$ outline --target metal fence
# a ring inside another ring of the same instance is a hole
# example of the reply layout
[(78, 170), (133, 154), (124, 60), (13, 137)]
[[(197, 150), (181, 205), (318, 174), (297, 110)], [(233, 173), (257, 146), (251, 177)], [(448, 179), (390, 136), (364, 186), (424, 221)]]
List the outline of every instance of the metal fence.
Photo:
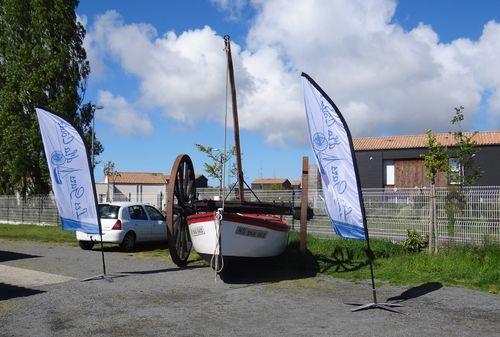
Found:
[[(500, 186), (494, 187), (471, 187), (459, 189), (437, 189), (437, 234), (440, 242), (458, 242), (481, 243), (487, 240), (500, 244)], [(429, 189), (364, 189), (363, 194), (370, 237), (384, 238), (397, 241), (404, 240), (409, 229), (418, 231), (422, 235), (428, 234), (429, 226)], [(59, 220), (53, 196), (31, 197), (25, 200), (15, 196), (0, 196), (0, 223), (58, 224)], [(321, 190), (309, 190), (308, 204), (314, 209), (315, 216), (308, 224), (308, 231), (313, 234), (333, 236), (332, 225), (324, 210), (324, 203)], [(245, 191), (246, 200), (272, 202), (300, 206), (301, 191), (274, 191), (258, 190), (253, 193)], [(161, 209), (165, 206), (165, 195), (145, 195), (143, 200)], [(217, 199), (220, 193), (218, 189), (198, 189), (198, 199)], [(299, 230), (299, 222), (291, 218), (287, 219), (293, 230)], [(232, 192), (227, 199), (233, 199), (237, 196)]]
[(0, 196), (0, 223), (17, 224), (29, 224), (50, 225), (59, 224), (60, 222), (58, 213), (54, 198), (51, 194), (47, 196), (32, 196), (24, 199), (17, 196)]

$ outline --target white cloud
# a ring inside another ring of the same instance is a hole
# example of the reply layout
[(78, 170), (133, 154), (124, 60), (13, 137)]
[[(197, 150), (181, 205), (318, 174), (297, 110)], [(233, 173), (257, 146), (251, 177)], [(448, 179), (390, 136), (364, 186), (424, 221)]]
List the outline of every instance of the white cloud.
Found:
[(120, 15), (112, 10), (97, 18), (90, 36), (100, 49), (105, 49), (110, 56), (119, 62), (124, 70), (128, 73), (136, 76), (140, 80), (141, 102), (143, 106), (152, 107), (160, 107), (168, 116), (188, 123), (192, 123), (201, 118), (209, 119), (218, 118), (221, 114), (224, 105), (225, 61), (223, 49), (223, 39), (207, 26), (202, 29), (183, 32), (179, 37), (172, 31), (159, 38), (155, 29), (151, 25), (141, 24), (124, 24)]
[(237, 20), (241, 15), (242, 11), (248, 3), (248, 0), (209, 0), (210, 2), (220, 9), (228, 13), (229, 15), (229, 19), (232, 20)]
[(421, 133), (429, 128), (444, 130), (448, 127), (453, 107), (464, 104), (469, 114), (477, 110), (483, 89), (471, 68), (456, 58), (456, 52), (451, 45), (439, 44), (437, 35), (430, 27), (422, 24), (407, 33), (400, 26), (390, 22), (396, 7), (394, 1), (377, 0), (369, 1), (354, 1), (346, 0), (297, 2), (293, 6), (287, 1), (256, 1), (259, 7), (256, 22), (248, 34), (247, 44), (252, 51), (268, 46), (280, 51), (282, 59), (286, 60), (296, 69), (308, 72), (338, 104), (351, 126), (354, 135), (375, 135), (384, 134)]
[(148, 135), (152, 133), (154, 129), (151, 121), (147, 115), (136, 112), (131, 104), (124, 98), (120, 96), (115, 96), (108, 91), (98, 91), (97, 103), (105, 108), (96, 112), (96, 118), (101, 119), (112, 126), (113, 131), (121, 135), (126, 137), (138, 135)]
[[(488, 22), (479, 41), (460, 39), (448, 44), (440, 43), (438, 35), (427, 25), (421, 24), (409, 32), (391, 21), (397, 5), (394, 0), (337, 0), (327, 1), (253, 0), (257, 14), (247, 37), (247, 48), (243, 50), (233, 42), (232, 49), (235, 66), (241, 129), (262, 132), (270, 143), (306, 142), (306, 130), (299, 75), (303, 70), (315, 79), (332, 98), (343, 112), (355, 136), (388, 134), (421, 133), (430, 128), (439, 131), (447, 130), (455, 106), (462, 105), (466, 107), (467, 121), (471, 122), (480, 105), (482, 94), (486, 91), (491, 93), (488, 104), (490, 117), (500, 116), (500, 69), (497, 64), (500, 53), (500, 25), (495, 22)], [(125, 24), (117, 12), (111, 11), (97, 18), (87, 37), (94, 48), (102, 53), (98, 57), (109, 57), (119, 63), (125, 71), (139, 78), (141, 95), (137, 106), (161, 108), (167, 116), (188, 123), (194, 123), (201, 119), (222, 120), (224, 111), (226, 63), (222, 37), (209, 27), (186, 31), (178, 35), (172, 31), (160, 36), (153, 26), (146, 24)], [(239, 3), (213, 0), (222, 8)], [(491, 128), (500, 127), (499, 118), (492, 119)]]

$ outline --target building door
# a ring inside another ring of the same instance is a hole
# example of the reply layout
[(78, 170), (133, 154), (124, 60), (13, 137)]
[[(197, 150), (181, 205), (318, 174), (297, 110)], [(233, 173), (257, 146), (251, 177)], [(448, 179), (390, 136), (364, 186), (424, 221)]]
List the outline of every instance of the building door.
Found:
[[(426, 177), (427, 171), (423, 159), (407, 159), (403, 160), (395, 160), (394, 162), (395, 182), (394, 187), (399, 188), (413, 188), (430, 187), (430, 180)], [(447, 186), (447, 173), (439, 172), (436, 178), (436, 186)]]

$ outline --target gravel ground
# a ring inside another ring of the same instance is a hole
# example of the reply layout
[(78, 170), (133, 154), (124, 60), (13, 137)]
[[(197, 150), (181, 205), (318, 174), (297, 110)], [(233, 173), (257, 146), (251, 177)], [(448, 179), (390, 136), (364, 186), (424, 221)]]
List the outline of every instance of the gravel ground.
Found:
[(378, 288), (378, 300), (399, 299), (404, 306), (399, 313), (377, 310), (352, 313), (345, 302), (354, 301), (365, 302), (371, 299), (369, 283), (357, 283), (322, 277), (252, 282), (247, 280), (238, 284), (231, 284), (215, 281), (213, 272), (201, 262), (193, 263), (190, 268), (179, 270), (172, 262), (151, 258), (138, 258), (132, 254), (114, 252), (106, 253), (107, 271), (123, 273), (111, 283), (103, 280), (82, 282), (78, 279), (101, 273), (100, 253), (96, 251), (83, 251), (76, 247), (0, 240), (0, 265), (27, 269), (70, 277), (63, 282), (22, 288), (5, 282), (0, 274), (0, 336), (245, 336), (478, 336), (500, 336), (500, 297), (476, 291), (441, 286), (433, 283), (414, 289), (384, 285)]

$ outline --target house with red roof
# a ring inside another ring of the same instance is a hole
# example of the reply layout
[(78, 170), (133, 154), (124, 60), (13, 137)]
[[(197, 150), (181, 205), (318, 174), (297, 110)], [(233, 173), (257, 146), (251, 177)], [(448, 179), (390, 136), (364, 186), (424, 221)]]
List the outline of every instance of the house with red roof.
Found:
[[(353, 142), (362, 188), (415, 188), (430, 187), (430, 182), (426, 175), (426, 169), (421, 155), (427, 154), (427, 135), (414, 135), (354, 138)], [(463, 133), (468, 136), (472, 136), (478, 147), (478, 152), (474, 154), (474, 162), (484, 173), (475, 185), (482, 186), (500, 186), (500, 131), (490, 131), (492, 132)], [(440, 144), (449, 148), (456, 146), (455, 139), (451, 133), (435, 134), (437, 140)], [(456, 184), (448, 178), (448, 173), (439, 173), (435, 183), (439, 187), (446, 187)], [(460, 163), (454, 158), (450, 158), (450, 168), (461, 173)]]

